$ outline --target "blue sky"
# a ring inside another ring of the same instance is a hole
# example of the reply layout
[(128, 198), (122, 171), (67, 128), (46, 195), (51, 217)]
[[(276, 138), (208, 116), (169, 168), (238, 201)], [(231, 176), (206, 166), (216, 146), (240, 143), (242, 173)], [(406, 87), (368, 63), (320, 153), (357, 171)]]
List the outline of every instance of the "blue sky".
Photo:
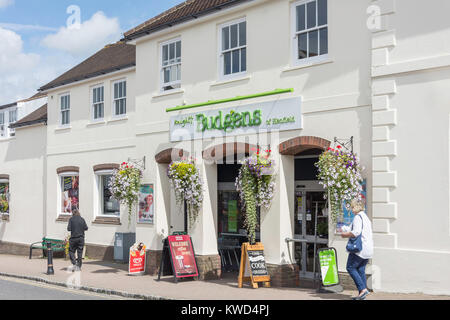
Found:
[[(184, 1), (182, 0), (89, 0), (42, 0), (38, 1), (22, 0), (0, 0), (0, 67), (0, 105), (31, 96), (40, 87), (102, 48), (106, 44), (120, 40), (122, 33), (136, 26), (154, 16)], [(68, 28), (68, 20), (73, 14), (66, 11), (71, 5), (79, 6), (81, 19), (79, 28), (73, 29)]]

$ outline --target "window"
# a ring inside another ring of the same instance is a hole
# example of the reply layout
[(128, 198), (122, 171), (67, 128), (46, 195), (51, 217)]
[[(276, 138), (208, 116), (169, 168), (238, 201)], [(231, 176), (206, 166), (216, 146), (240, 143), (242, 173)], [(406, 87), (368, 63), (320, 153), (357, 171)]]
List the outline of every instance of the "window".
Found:
[(9, 214), (10, 191), (9, 190), (9, 180), (7, 179), (0, 179), (0, 214)]
[(126, 85), (126, 81), (124, 80), (119, 80), (121, 81), (114, 82), (113, 85), (113, 92), (114, 96), (113, 101), (113, 107), (114, 109), (113, 114), (116, 116), (122, 116), (126, 115), (127, 112), (126, 107), (126, 89), (127, 91)]
[(70, 215), (74, 209), (79, 209), (79, 175), (66, 174), (68, 175), (60, 175), (61, 191), (61, 213), (65, 215)]
[(104, 173), (97, 173), (98, 185), (99, 187), (100, 205), (101, 206), (100, 215), (111, 216), (120, 216), (120, 202), (114, 199), (109, 189), (109, 183), (112, 176), (112, 172), (106, 172)]
[(328, 54), (328, 23), (327, 0), (314, 0), (312, 1), (304, 1), (298, 2), (293, 5), (293, 14), (295, 23), (294, 30), (294, 52), (295, 62), (299, 63), (311, 59), (317, 58)]
[(221, 26), (221, 52), (220, 56), (221, 62), (221, 75), (226, 77), (235, 74), (243, 73), (247, 71), (247, 43), (246, 20), (240, 20)]
[(181, 40), (177, 39), (169, 42), (163, 43), (161, 46), (162, 53), (161, 54), (162, 59), (161, 63), (162, 85), (162, 91), (166, 91), (181, 88)]
[[(13, 123), (17, 122), (17, 109), (13, 109), (9, 111), (9, 124), (13, 124)], [(10, 129), (10, 136), (15, 136), (15, 129), (11, 128)]]
[(6, 137), (6, 133), (5, 118), (5, 114), (2, 112), (0, 112), (0, 138)]
[(68, 94), (66, 95), (61, 95), (60, 98), (61, 119), (61, 125), (64, 126), (70, 125), (70, 95)]
[(93, 120), (99, 120), (104, 118), (104, 86), (97, 86), (99, 87), (94, 87), (92, 90), (92, 110)]

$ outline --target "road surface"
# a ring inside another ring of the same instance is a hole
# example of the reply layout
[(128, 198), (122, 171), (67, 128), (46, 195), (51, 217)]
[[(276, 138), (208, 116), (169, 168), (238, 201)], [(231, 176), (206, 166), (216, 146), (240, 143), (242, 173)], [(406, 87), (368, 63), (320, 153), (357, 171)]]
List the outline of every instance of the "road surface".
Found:
[(110, 296), (87, 292), (88, 291), (73, 290), (66, 288), (44, 284), (23, 280), (13, 279), (2, 277), (0, 277), (0, 300), (118, 300), (123, 298), (115, 296)]

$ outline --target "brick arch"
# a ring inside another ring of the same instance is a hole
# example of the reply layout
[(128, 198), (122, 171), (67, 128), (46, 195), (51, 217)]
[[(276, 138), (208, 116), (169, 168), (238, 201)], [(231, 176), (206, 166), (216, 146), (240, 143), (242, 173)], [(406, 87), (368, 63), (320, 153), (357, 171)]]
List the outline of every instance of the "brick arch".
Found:
[(94, 172), (105, 170), (110, 170), (119, 169), (120, 167), (120, 165), (119, 164), (109, 163), (107, 164), (103, 164), (95, 165), (93, 168)]
[(155, 161), (160, 164), (169, 164), (173, 161), (178, 161), (182, 159), (184, 157), (188, 157), (189, 153), (186, 151), (182, 149), (174, 148), (168, 148), (158, 153), (155, 157)]
[(284, 142), (279, 145), (279, 153), (282, 155), (297, 155), (305, 151), (313, 149), (320, 149), (325, 151), (331, 146), (331, 142), (325, 139), (317, 137), (309, 136), (300, 136), (302, 137), (297, 137)]
[(258, 146), (250, 144), (239, 142), (235, 142), (233, 143), (227, 143), (216, 145), (207, 149), (203, 151), (203, 159), (213, 161), (219, 161), (230, 156), (239, 155), (244, 155), (252, 153), (252, 149), (256, 150)]

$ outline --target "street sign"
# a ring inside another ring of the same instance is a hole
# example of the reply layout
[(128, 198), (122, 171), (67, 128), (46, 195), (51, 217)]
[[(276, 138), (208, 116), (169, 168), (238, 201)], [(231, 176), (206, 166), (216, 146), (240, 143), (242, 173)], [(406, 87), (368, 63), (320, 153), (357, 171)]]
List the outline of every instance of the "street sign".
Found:
[(322, 285), (325, 287), (335, 286), (340, 284), (337, 262), (337, 253), (335, 248), (325, 248), (318, 251), (320, 269), (322, 281)]

